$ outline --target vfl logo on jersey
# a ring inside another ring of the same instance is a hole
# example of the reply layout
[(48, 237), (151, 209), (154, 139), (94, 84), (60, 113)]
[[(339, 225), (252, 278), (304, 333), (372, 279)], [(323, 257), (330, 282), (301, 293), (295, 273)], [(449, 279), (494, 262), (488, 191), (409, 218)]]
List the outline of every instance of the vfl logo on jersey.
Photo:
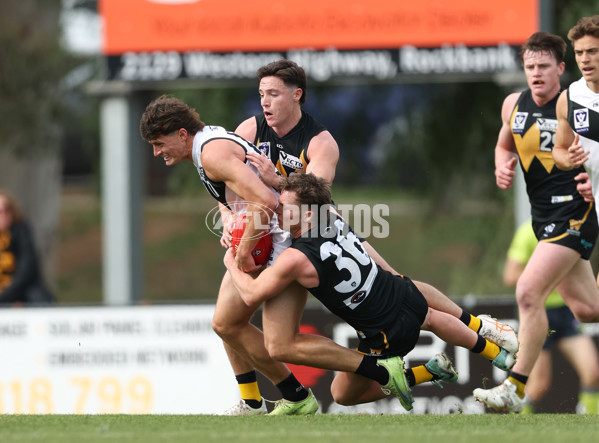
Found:
[(589, 111), (586, 107), (581, 109), (574, 110), (574, 122), (575, 128), (574, 128), (577, 133), (585, 133), (589, 131)]
[(303, 170), (304, 167), (302, 161), (298, 158), (282, 151), (279, 154), (280, 160), (282, 165), (290, 168)]
[(516, 112), (513, 122), (512, 127), (512, 132), (515, 134), (523, 134), (526, 122), (528, 116), (528, 112)]
[(257, 146), (258, 150), (261, 152), (265, 154), (265, 156), (270, 158), (270, 142), (260, 142)]

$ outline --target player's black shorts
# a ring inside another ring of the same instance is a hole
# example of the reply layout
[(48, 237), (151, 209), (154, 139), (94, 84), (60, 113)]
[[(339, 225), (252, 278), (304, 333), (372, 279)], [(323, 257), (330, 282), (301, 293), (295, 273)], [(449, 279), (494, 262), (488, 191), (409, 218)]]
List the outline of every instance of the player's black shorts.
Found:
[(538, 222), (533, 219), (533, 228), (536, 236), (539, 241), (549, 242), (561, 245), (575, 250), (581, 254), (581, 258), (588, 260), (592, 253), (596, 242), (599, 230), (594, 203), (588, 203), (581, 206), (579, 213), (569, 220), (564, 220), (549, 222)]
[(405, 300), (398, 307), (395, 312), (388, 312), (387, 317), (388, 321), (383, 322), (387, 325), (384, 330), (373, 336), (367, 337), (359, 336), (358, 352), (368, 355), (385, 358), (398, 355), (404, 356), (415, 347), (420, 335), (420, 329), (426, 317), (428, 310), (428, 305), (425, 298), (409, 278), (397, 276), (394, 287), (398, 294), (403, 294)]
[(580, 323), (574, 316), (567, 306), (561, 306), (563, 307), (549, 308), (546, 310), (549, 323), (549, 334), (543, 346), (543, 350), (549, 350), (561, 339), (575, 336), (580, 334)]

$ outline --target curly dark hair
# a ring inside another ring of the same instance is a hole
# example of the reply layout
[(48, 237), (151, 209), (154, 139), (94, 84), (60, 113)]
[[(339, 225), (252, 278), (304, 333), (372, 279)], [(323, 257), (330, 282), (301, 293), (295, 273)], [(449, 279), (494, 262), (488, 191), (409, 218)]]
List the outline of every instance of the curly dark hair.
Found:
[(162, 95), (147, 105), (141, 119), (139, 128), (142, 139), (147, 141), (154, 140), (161, 136), (169, 134), (182, 128), (186, 129), (189, 134), (194, 135), (204, 127), (205, 123), (201, 121), (199, 115), (196, 110), (190, 107), (179, 99), (169, 95)]
[(581, 38), (587, 35), (599, 38), (599, 15), (595, 15), (590, 17), (583, 17), (579, 19), (575, 26), (570, 29), (567, 35), (568, 38), (572, 43)]

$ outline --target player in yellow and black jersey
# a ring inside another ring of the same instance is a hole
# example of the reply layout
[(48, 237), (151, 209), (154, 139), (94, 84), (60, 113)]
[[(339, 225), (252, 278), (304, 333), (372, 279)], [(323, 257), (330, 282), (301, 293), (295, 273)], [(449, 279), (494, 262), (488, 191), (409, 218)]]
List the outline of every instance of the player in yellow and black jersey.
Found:
[(521, 345), (516, 364), (505, 381), (493, 389), (475, 389), (474, 396), (491, 408), (509, 412), (520, 412), (524, 405), (524, 388), (547, 336), (548, 320), (543, 303), (555, 287), (576, 317), (582, 321), (596, 321), (599, 311), (599, 292), (592, 269), (588, 260), (595, 245), (598, 231), (596, 211), (593, 202), (586, 202), (576, 189), (576, 182), (584, 170), (561, 171), (555, 165), (551, 152), (553, 148), (557, 126), (555, 107), (561, 89), (560, 78), (565, 68), (564, 58), (566, 45), (561, 37), (544, 32), (537, 32), (530, 37), (521, 48), (520, 54), (529, 89), (524, 92), (510, 94), (504, 101), (501, 114), (502, 124), (495, 150), (496, 184), (503, 189), (511, 188), (519, 160), (525, 177), (532, 211), (533, 227), (539, 242), (518, 281), (516, 288), (520, 325), (518, 337)]

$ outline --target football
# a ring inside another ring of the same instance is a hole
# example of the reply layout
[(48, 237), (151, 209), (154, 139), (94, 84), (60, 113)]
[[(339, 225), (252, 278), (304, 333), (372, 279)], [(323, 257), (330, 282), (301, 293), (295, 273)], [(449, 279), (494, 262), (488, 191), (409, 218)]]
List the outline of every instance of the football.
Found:
[[(262, 265), (266, 264), (271, 254), (272, 240), (270, 233), (266, 232), (259, 239), (252, 252), (254, 260), (257, 265)], [(233, 248), (233, 252), (236, 253), (245, 229), (246, 222), (245, 214), (237, 217), (232, 232), (231, 248)]]

